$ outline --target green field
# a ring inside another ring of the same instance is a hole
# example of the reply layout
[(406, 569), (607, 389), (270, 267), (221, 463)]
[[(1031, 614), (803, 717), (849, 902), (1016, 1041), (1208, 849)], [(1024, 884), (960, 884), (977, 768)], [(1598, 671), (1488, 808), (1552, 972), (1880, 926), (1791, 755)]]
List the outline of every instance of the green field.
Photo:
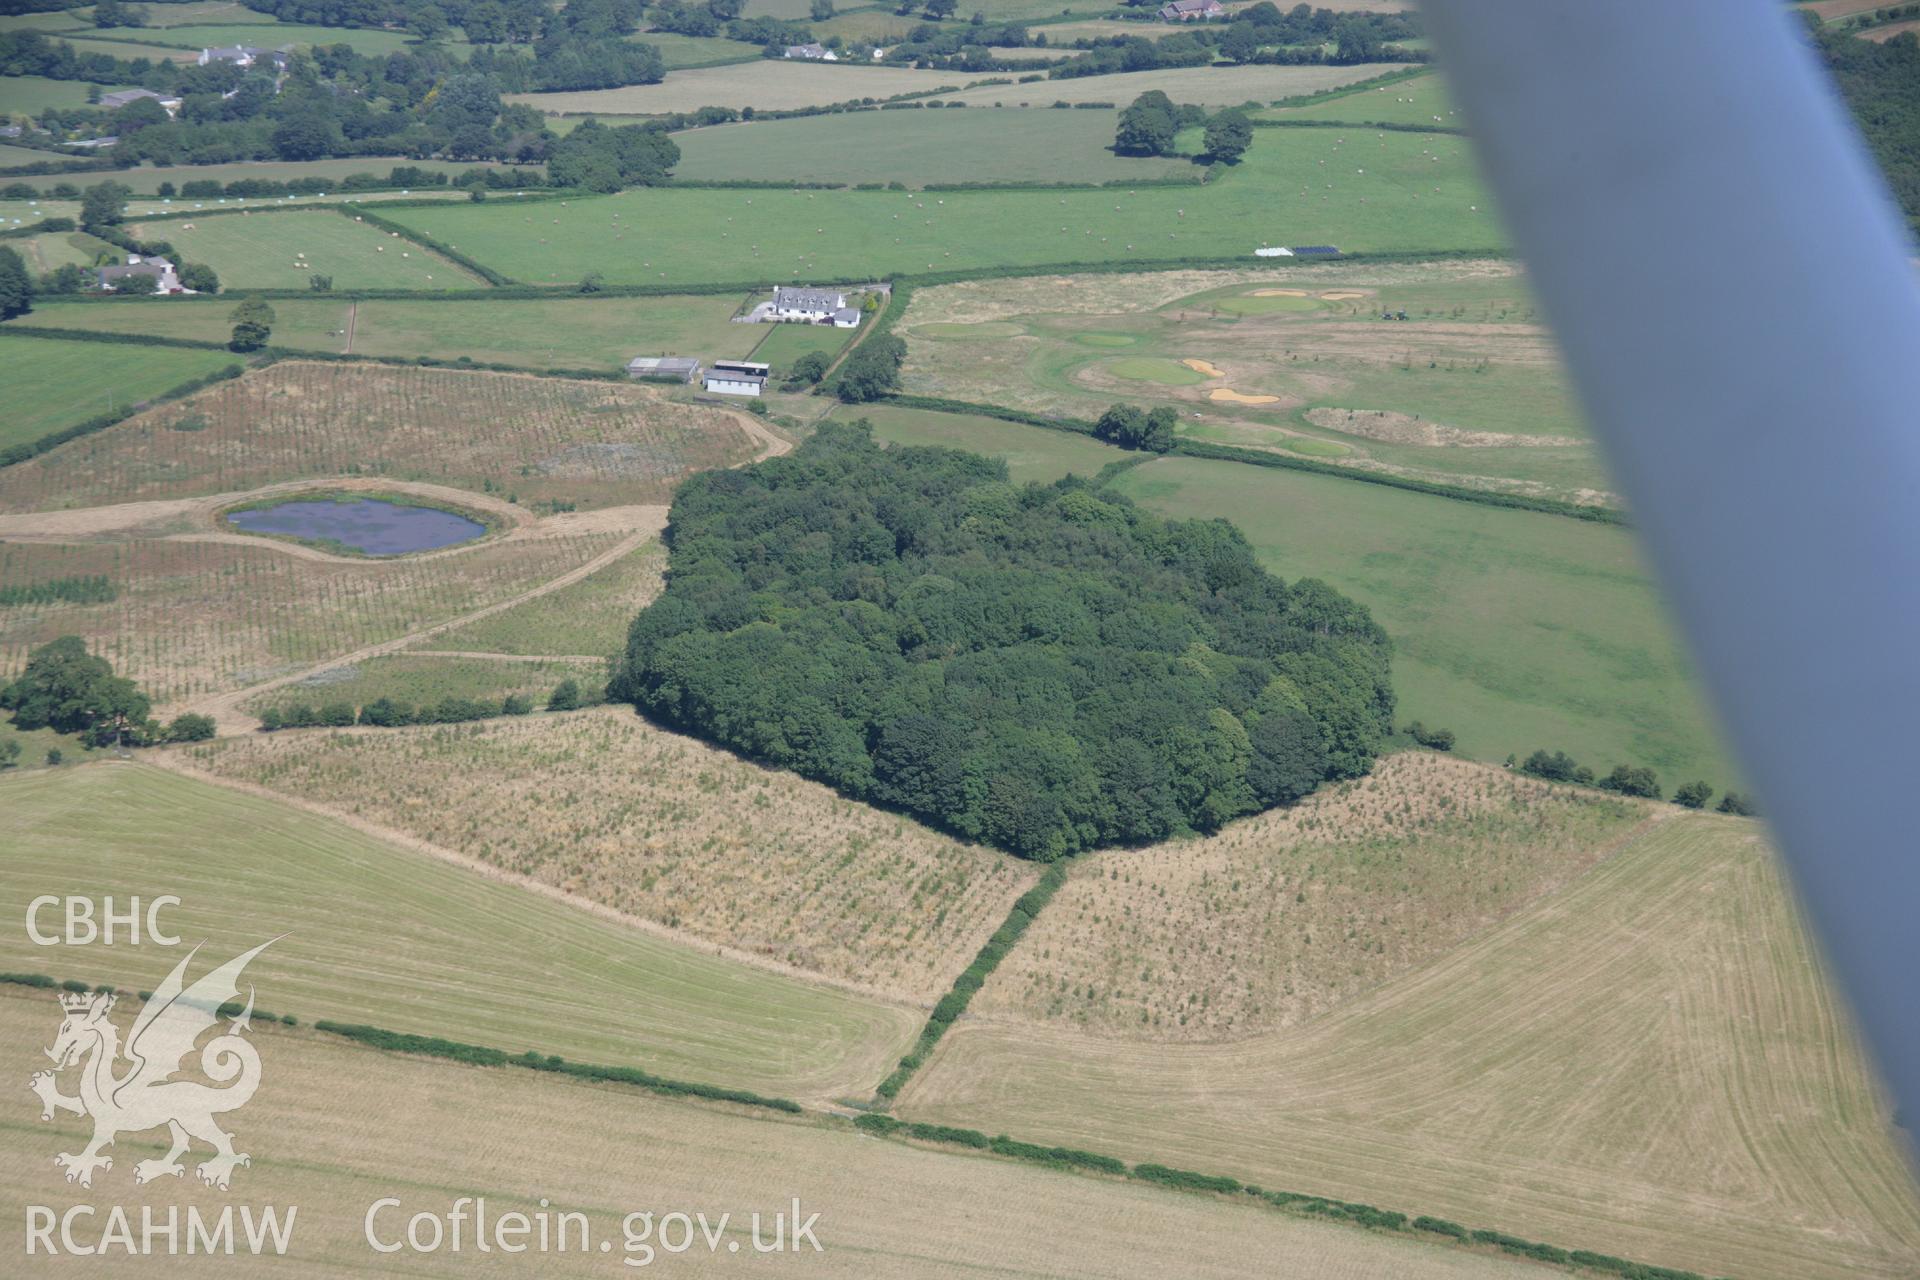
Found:
[[(1350, 251), (1500, 250), (1505, 243), (1461, 140), (1398, 132), (1343, 148), (1336, 130), (1263, 130), (1239, 170), (1205, 188), (909, 193), (878, 191), (757, 191), (659, 188), (519, 210), (494, 205), (396, 209), (388, 216), (445, 242), (511, 278), (531, 283), (571, 283), (596, 270), (612, 282), (683, 283), (737, 280), (857, 279), (886, 274), (1080, 262), (1150, 262), (1183, 257), (1246, 257), (1264, 243), (1333, 244)], [(1331, 176), (1346, 165), (1366, 172)]]
[(352, 216), (328, 210), (296, 211), (261, 211), (200, 217), (186, 215), (142, 223), (143, 234), (170, 242), (185, 260), (214, 266), (224, 289), (303, 289), (314, 274), (330, 275), (337, 289), (370, 288), (440, 290), (480, 288), (484, 283), (464, 269), (404, 239), (356, 222)]
[(89, 85), (81, 81), (57, 80), (35, 76), (0, 76), (0, 117), (12, 115), (37, 115), (49, 108), (81, 108), (87, 106)]
[[(767, 327), (732, 324), (730, 318), (741, 298), (730, 294), (624, 298), (570, 296), (552, 299), (371, 300), (355, 302), (318, 297), (275, 300), (274, 345), (342, 353), (351, 323), (354, 354), (471, 360), (541, 368), (616, 369), (637, 355), (680, 354), (711, 358), (744, 358), (767, 332)], [(228, 300), (159, 299), (151, 301), (41, 302), (18, 323), (99, 331), (151, 334), (215, 342), (228, 340), (232, 305)], [(847, 331), (825, 328), (836, 351)]]
[(759, 46), (720, 37), (694, 37), (662, 32), (652, 32), (628, 37), (631, 42), (649, 45), (658, 50), (668, 71), (682, 70), (758, 60), (763, 55)]
[(709, 127), (674, 135), (683, 155), (675, 175), (690, 180), (781, 179), (848, 184), (897, 181), (912, 186), (960, 180), (990, 182), (1099, 182), (1194, 176), (1195, 168), (1187, 158), (1128, 158), (1111, 152), (1118, 112), (1094, 110), (1030, 112), (1008, 119), (1003, 113), (922, 109), (850, 113)]
[[(249, 970), (276, 1012), (373, 1024), (519, 1051), (532, 1047), (581, 1061), (637, 1066), (668, 1076), (803, 1096), (869, 1087), (918, 1022), (911, 1013), (720, 958), (366, 835), (331, 819), (140, 764), (25, 773), (0, 779), (0, 801), (8, 815), (0, 866), (0, 901), (19, 904), (38, 894), (179, 895), (172, 922), (184, 938), (207, 939), (208, 955), (230, 955), (267, 938), (287, 934)], [(151, 954), (135, 948), (98, 948), (58, 957), (31, 945), (17, 927), (0, 940), (0, 965), (17, 972), (64, 966), (89, 981), (148, 988), (160, 977)]]
[(29, 442), (111, 410), (156, 395), (189, 380), (239, 362), (237, 357), (225, 352), (21, 337), (0, 332), (0, 367), (13, 373), (5, 378), (7, 411), (0, 415), (0, 449)]
[(101, 41), (95, 37), (107, 37), (127, 46), (152, 45), (145, 56), (157, 58), (173, 56), (171, 49), (200, 50), (204, 48), (237, 45), (276, 48), (289, 45), (299, 48), (346, 43), (365, 56), (381, 56), (404, 51), (414, 40), (407, 32), (280, 23), (223, 23), (132, 29), (119, 28), (108, 30), (91, 29), (84, 37), (80, 32), (63, 33), (62, 38), (73, 39), (77, 50), (85, 52)]
[(63, 161), (68, 158), (50, 152), (8, 144), (0, 144), (0, 168), (7, 168)]
[(810, 352), (820, 352), (831, 358), (837, 357), (857, 331), (841, 329), (830, 325), (782, 324), (763, 326), (764, 336), (751, 352), (751, 359), (772, 365), (777, 376), (789, 369), (799, 357)]
[(26, 227), (50, 217), (76, 217), (80, 205), (75, 201), (46, 199), (37, 201), (21, 200), (0, 200), (0, 219), (9, 227)]
[(1440, 74), (1432, 73), (1377, 87), (1357, 89), (1298, 107), (1273, 108), (1257, 114), (1257, 118), (1426, 125), (1438, 128), (1465, 128), (1464, 118), (1460, 116)]
[(1128, 457), (1123, 451), (1084, 436), (1035, 428), (982, 416), (927, 411), (883, 404), (838, 407), (831, 416), (842, 421), (865, 419), (872, 423), (876, 439), (897, 444), (934, 446), (963, 449), (1002, 459), (1008, 466), (1010, 477), (1015, 483), (1049, 482), (1070, 473), (1091, 476), (1108, 464)]
[[(77, 232), (48, 233), (9, 240), (4, 243), (19, 253), (29, 270), (37, 274), (48, 272), (62, 265), (71, 264), (84, 267), (93, 265), (99, 255), (110, 252), (119, 253), (118, 248), (89, 234)], [(22, 316), (21, 323), (34, 323)]]
[(1492, 762), (1541, 747), (1565, 750), (1604, 773), (1616, 761), (1652, 766), (1667, 788), (1700, 777), (1722, 790), (1741, 785), (1719, 742), (1630, 531), (1561, 517), (1500, 509), (1350, 481), (1230, 463), (1171, 458), (1150, 462), (1117, 477), (1114, 487), (1168, 517), (1227, 517), (1246, 533), (1265, 565), (1285, 578), (1320, 577), (1367, 606), (1392, 637), (1399, 718), (1454, 729), (1462, 754)]
[[(401, 652), (345, 668), (333, 668), (311, 679), (274, 689), (245, 703), (243, 710), (255, 717), (269, 707), (284, 709), (296, 703), (316, 708), (340, 701), (357, 708), (383, 698), (423, 707), (454, 696), (496, 704), (510, 694), (532, 697), (535, 708), (544, 708), (548, 695), (564, 679), (574, 679), (591, 703), (603, 699), (606, 676), (605, 661), (505, 661)], [(443, 636), (431, 641), (437, 648), (445, 644)]]

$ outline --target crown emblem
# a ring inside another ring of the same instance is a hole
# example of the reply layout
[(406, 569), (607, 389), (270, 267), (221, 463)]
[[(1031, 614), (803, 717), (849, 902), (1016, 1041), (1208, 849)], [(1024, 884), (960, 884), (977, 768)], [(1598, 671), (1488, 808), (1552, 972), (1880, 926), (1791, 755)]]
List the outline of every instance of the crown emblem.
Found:
[[(60, 995), (60, 1003), (65, 1010), (70, 1013), (86, 1012), (90, 1009), (95, 998), (95, 993), (77, 992), (68, 992)], [(115, 998), (109, 993), (105, 995), (106, 1008), (110, 1009)]]

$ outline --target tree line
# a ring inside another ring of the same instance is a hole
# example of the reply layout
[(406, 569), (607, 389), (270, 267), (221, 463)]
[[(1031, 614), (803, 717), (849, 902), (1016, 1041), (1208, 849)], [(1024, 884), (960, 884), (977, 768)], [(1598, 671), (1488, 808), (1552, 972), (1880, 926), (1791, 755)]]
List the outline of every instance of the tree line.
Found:
[(1365, 773), (1393, 725), (1388, 639), (1363, 608), (1314, 579), (1285, 583), (1260, 569), (1245, 538), (1226, 521), (1162, 521), (1081, 479), (1014, 487), (1000, 462), (948, 449), (882, 449), (860, 423), (824, 426), (793, 454), (743, 469), (694, 476), (677, 494), (669, 523), (669, 589), (635, 620), (608, 694), (680, 728), (1018, 855), (1047, 861), (1094, 845), (1149, 842), (1304, 797), (1324, 781)]

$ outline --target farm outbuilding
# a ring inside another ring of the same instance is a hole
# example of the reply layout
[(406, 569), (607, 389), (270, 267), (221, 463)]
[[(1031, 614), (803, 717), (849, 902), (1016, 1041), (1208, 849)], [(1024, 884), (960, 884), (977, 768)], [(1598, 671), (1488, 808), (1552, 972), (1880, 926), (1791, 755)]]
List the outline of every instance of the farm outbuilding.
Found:
[(690, 357), (653, 357), (644, 356), (632, 358), (625, 367), (630, 378), (674, 378), (685, 383), (691, 383), (700, 377), (702, 369), (700, 360)]
[(705, 375), (702, 388), (709, 392), (728, 395), (760, 396), (770, 373), (770, 364), (748, 361), (715, 361)]

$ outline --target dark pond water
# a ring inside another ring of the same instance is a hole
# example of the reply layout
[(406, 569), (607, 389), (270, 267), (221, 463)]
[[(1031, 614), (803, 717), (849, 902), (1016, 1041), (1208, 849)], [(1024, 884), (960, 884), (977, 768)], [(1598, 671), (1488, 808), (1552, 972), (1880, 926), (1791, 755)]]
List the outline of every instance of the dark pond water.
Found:
[(348, 501), (300, 500), (229, 513), (228, 522), (245, 531), (338, 542), (367, 555), (388, 556), (441, 548), (477, 538), (487, 531), (484, 525), (460, 515), (429, 507), (408, 506), (371, 498), (360, 498)]

